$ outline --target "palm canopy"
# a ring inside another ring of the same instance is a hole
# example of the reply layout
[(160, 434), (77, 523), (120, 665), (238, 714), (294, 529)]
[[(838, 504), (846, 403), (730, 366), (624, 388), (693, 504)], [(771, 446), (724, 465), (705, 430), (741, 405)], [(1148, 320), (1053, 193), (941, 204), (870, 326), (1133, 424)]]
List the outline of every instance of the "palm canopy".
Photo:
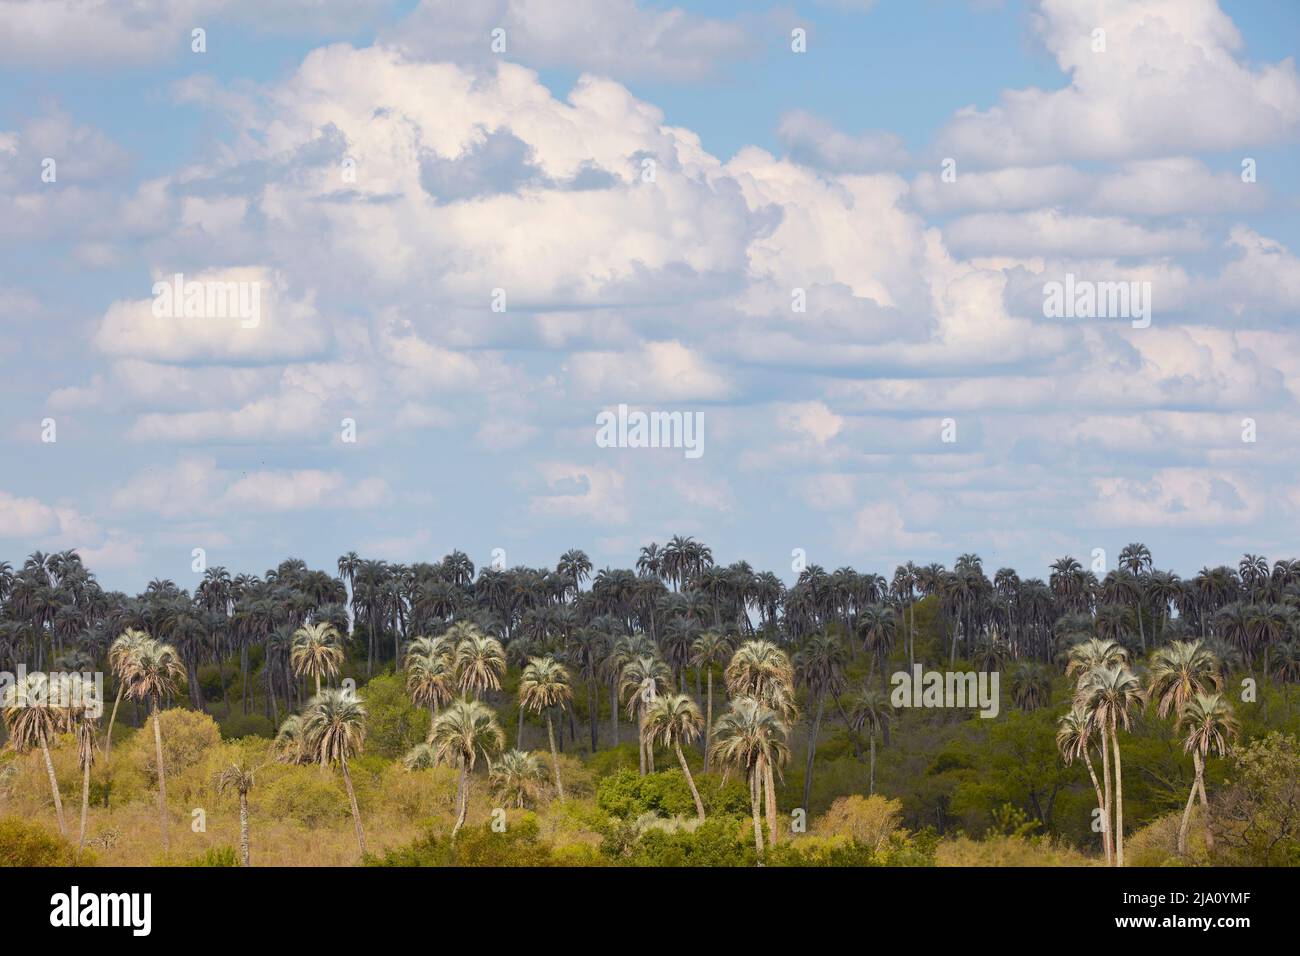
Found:
[(1214, 751), (1221, 756), (1226, 753), (1228, 742), (1239, 733), (1239, 725), (1230, 703), (1222, 693), (1197, 693), (1189, 699), (1180, 716), (1179, 729), (1185, 734), (1184, 745), (1185, 752), (1197, 752), (1203, 757)]
[(533, 657), (523, 669), (518, 692), (521, 706), (535, 713), (567, 703), (573, 697), (567, 669), (553, 658), (549, 657)]
[(698, 706), (689, 696), (680, 694), (658, 696), (647, 710), (645, 720), (645, 733), (650, 740), (668, 747), (675, 747), (691, 743), (700, 737), (704, 730), (704, 719)]
[(331, 623), (317, 622), (299, 627), (293, 634), (290, 656), (291, 665), (295, 674), (331, 678), (337, 675), (344, 658), (341, 636)]
[(324, 764), (343, 762), (360, 752), (365, 740), (365, 723), (367, 716), (362, 700), (349, 691), (341, 689), (326, 689), (310, 702), (303, 715), (301, 726), (305, 751), (313, 761)]
[(25, 675), (22, 680), (6, 686), (0, 705), (3, 709), (3, 718), (13, 748), (21, 753), (44, 746), (57, 734), (62, 723), (62, 715), (50, 705), (49, 679), (45, 673), (36, 672)]
[(444, 706), (452, 699), (455, 680), (454, 648), (445, 636), (435, 638), (418, 637), (410, 643), (404, 663), (407, 678), (405, 687), (416, 705), (436, 708)]
[(174, 646), (153, 640), (147, 640), (136, 647), (127, 664), (124, 676), (127, 696), (138, 701), (159, 701), (176, 693), (185, 676), (185, 667)]
[(490, 760), (490, 754), (504, 747), (505, 735), (497, 722), (495, 712), (483, 702), (462, 698), (454, 702), (433, 721), (428, 744), (433, 748), (435, 761), (439, 764), (472, 770), (480, 756)]
[(1186, 705), (1198, 695), (1221, 689), (1223, 683), (1218, 659), (1201, 640), (1175, 641), (1156, 650), (1152, 655), (1148, 678), (1148, 689), (1150, 700), (1156, 703), (1159, 716), (1164, 717), (1172, 710), (1180, 714)]
[(789, 758), (790, 752), (786, 739), (790, 729), (777, 712), (755, 697), (740, 697), (732, 701), (731, 706), (719, 719), (715, 728), (712, 752), (714, 759), (747, 773), (760, 766), (768, 766), (780, 772)]
[(794, 671), (788, 656), (775, 643), (765, 640), (756, 640), (742, 643), (732, 657), (724, 673), (728, 694), (734, 698), (751, 697), (783, 710), (791, 706), (791, 692), (794, 682)]
[(456, 642), (454, 656), (454, 668), (457, 688), (463, 693), (480, 694), (488, 690), (499, 690), (506, 670), (506, 659), (503, 647), (496, 638), (485, 635), (474, 626), (461, 624), (455, 625), (448, 633), (448, 638), (459, 627), (464, 635)]
[(494, 796), (508, 806), (523, 808), (538, 801), (545, 790), (546, 769), (536, 755), (516, 750), (505, 753), (493, 766), (490, 772), (489, 781)]
[(1146, 698), (1139, 679), (1125, 664), (1106, 667), (1095, 667), (1084, 677), (1076, 696), (1076, 703), (1082, 706), (1095, 726), (1106, 728), (1122, 727), (1128, 729), (1135, 710), (1143, 705)]

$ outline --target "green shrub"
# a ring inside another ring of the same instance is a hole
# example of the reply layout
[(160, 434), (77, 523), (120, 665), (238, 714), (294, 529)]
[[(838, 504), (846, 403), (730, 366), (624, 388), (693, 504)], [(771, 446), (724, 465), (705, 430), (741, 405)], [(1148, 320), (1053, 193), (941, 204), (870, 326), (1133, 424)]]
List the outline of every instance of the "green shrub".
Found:
[(347, 797), (339, 781), (333, 776), (323, 773), (317, 766), (293, 766), (285, 769), (280, 776), (260, 791), (254, 791), (261, 806), (258, 811), (270, 819), (291, 819), (309, 827), (328, 822), (350, 813)]
[(248, 737), (274, 738), (276, 729), (270, 719), (263, 714), (251, 714), (245, 715), (236, 711), (229, 716), (218, 719), (221, 736), (229, 741)]
[(510, 816), (505, 832), (495, 832), (489, 824), (463, 827), (458, 833), (456, 843), (452, 846), (449, 835), (431, 830), (406, 846), (389, 850), (381, 857), (367, 857), (366, 865), (377, 866), (441, 867), (446, 866), (539, 867), (552, 865), (550, 847), (538, 839), (539, 829), (536, 817), (530, 813)]
[(226, 846), (210, 848), (202, 855), (188, 861), (184, 865), (188, 867), (236, 867), (240, 865), (238, 854), (234, 847)]
[(74, 846), (42, 826), (13, 817), (0, 818), (0, 867), (47, 867), (76, 865), (76, 856)]
[(391, 759), (398, 758), (428, 736), (431, 716), (427, 710), (414, 706), (407, 695), (403, 681), (399, 677), (387, 674), (374, 677), (358, 693), (364, 700), (368, 716), (367, 722), (366, 753)]

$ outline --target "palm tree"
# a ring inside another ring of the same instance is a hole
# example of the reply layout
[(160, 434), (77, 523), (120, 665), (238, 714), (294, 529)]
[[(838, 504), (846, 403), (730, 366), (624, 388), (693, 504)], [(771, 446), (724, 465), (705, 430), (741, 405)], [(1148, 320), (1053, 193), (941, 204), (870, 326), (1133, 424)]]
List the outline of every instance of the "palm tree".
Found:
[[(763, 837), (760, 819), (760, 793), (773, 789), (772, 772), (774, 768), (779, 772), (789, 757), (788, 728), (778, 713), (753, 696), (733, 699), (730, 709), (718, 720), (713, 742), (714, 756), (725, 766), (745, 773), (749, 784), (753, 825), (758, 864), (762, 865)], [(769, 830), (775, 832), (775, 798), (769, 801)]]
[(1201, 640), (1174, 641), (1153, 651), (1148, 674), (1148, 699), (1157, 704), (1157, 713), (1163, 718), (1172, 710), (1181, 716), (1186, 704), (1199, 694), (1208, 694), (1222, 689), (1223, 683), (1218, 659)]
[[(1102, 843), (1107, 866), (1112, 864), (1113, 850), (1109, 827), (1109, 809), (1101, 786), (1098, 781), (1090, 755), (1092, 738), (1096, 729), (1089, 721), (1085, 712), (1076, 705), (1070, 712), (1059, 718), (1056, 739), (1057, 746), (1067, 766), (1071, 765), (1076, 757), (1083, 756), (1096, 797), (1102, 820)], [(1101, 745), (1104, 751), (1104, 740)]]
[(255, 769), (241, 758), (225, 766), (216, 776), (216, 789), (219, 794), (233, 790), (238, 794), (239, 808), (241, 865), (245, 868), (250, 866), (250, 846), (248, 794), (255, 783)]
[(672, 687), (672, 674), (668, 665), (656, 656), (642, 655), (633, 658), (623, 665), (620, 674), (620, 696), (626, 698), (628, 717), (637, 719), (638, 727), (640, 776), (654, 772), (653, 748), (646, 737), (644, 722), (646, 709), (662, 691)]
[(306, 751), (303, 715), (289, 715), (279, 728), (272, 744), (272, 756), (277, 762), (289, 764), (300, 764), (310, 761)]
[(446, 635), (449, 640), (455, 640), (453, 664), (456, 685), (462, 694), (469, 694), (478, 699), (489, 690), (499, 690), (506, 670), (506, 661), (503, 647), (496, 638), (485, 635), (473, 625), (461, 623), (453, 626)]
[(507, 751), (490, 769), (489, 779), (494, 797), (507, 806), (522, 808), (537, 803), (542, 795), (546, 774), (542, 762), (533, 754), (515, 750)]
[(102, 702), (97, 698), (94, 684), (84, 680), (78, 675), (73, 676), (75, 687), (72, 699), (76, 706), (70, 705), (69, 713), (78, 747), (78, 760), (82, 773), (82, 796), (78, 848), (79, 858), (84, 848), (88, 816), (90, 772), (95, 758), (95, 740), (98, 728), (98, 719), (102, 712)]
[[(869, 737), (870, 765), (869, 776), (869, 794), (874, 794), (874, 789), (876, 758), (876, 736), (878, 732), (887, 734), (888, 729), (894, 717), (894, 710), (887, 694), (874, 687), (864, 686), (861, 692), (851, 703), (848, 715), (849, 726), (855, 735), (861, 734), (864, 729), (868, 731)], [(855, 748), (859, 744), (855, 737)]]
[(490, 759), (490, 753), (504, 747), (505, 737), (491, 708), (476, 700), (461, 698), (449, 705), (435, 720), (431, 729), (429, 744), (434, 750), (434, 759), (437, 764), (457, 767), (458, 773), (457, 799), (458, 803), (457, 817), (450, 836), (453, 843), (467, 816), (469, 789), (468, 775), (473, 769), (479, 756)]
[(300, 626), (293, 634), (290, 656), (291, 665), (295, 676), (314, 675), (316, 696), (320, 696), (322, 675), (332, 679), (337, 675), (344, 658), (341, 636), (332, 624), (324, 621)]
[(348, 766), (348, 758), (359, 753), (364, 745), (367, 715), (362, 700), (346, 689), (326, 689), (311, 701), (303, 714), (302, 731), (305, 751), (312, 761), (324, 765), (336, 763), (340, 766), (352, 813), (359, 850), (364, 855), (365, 845), (358, 805)]
[[(710, 767), (710, 749), (709, 744), (712, 738), (713, 722), (713, 666), (725, 666), (732, 653), (732, 642), (726, 634), (717, 630), (709, 630), (700, 634), (693, 643), (691, 649), (690, 665), (705, 671), (707, 688), (706, 705), (706, 723), (704, 739), (704, 772), (708, 774)], [(696, 687), (698, 693), (698, 677)]]
[(677, 756), (692, 795), (700, 822), (705, 819), (705, 812), (700, 795), (681, 747), (683, 742), (690, 743), (699, 737), (705, 726), (697, 704), (685, 694), (658, 696), (646, 711), (643, 728), (648, 740), (647, 746), (652, 748), (656, 741), (673, 749)]
[(408, 693), (416, 705), (429, 707), (431, 718), (436, 717), (439, 708), (451, 702), (454, 677), (453, 647), (445, 637), (417, 637), (411, 643), (405, 656), (406, 686)]
[(552, 657), (531, 658), (523, 670), (518, 691), (520, 707), (536, 713), (545, 712), (549, 743), (552, 757), (557, 794), (560, 801), (564, 801), (564, 791), (558, 761), (558, 754), (553, 726), (552, 710), (557, 707), (563, 708), (573, 697), (567, 670)]
[(1070, 647), (1066, 675), (1078, 675), (1078, 681), (1081, 685), (1094, 669), (1126, 665), (1128, 660), (1128, 651), (1116, 641), (1108, 639), (1090, 638)]
[(44, 673), (34, 672), (27, 675), (20, 681), (6, 686), (2, 702), (4, 722), (13, 748), (21, 754), (39, 748), (43, 757), (51, 789), (60, 834), (66, 838), (67, 834), (61, 797), (50, 753), (50, 741), (57, 734), (62, 717), (50, 704), (50, 693), (48, 677)]
[(139, 647), (152, 639), (142, 630), (128, 627), (110, 646), (108, 654), (109, 667), (118, 680), (118, 689), (105, 738), (104, 747), (105, 757), (109, 756), (111, 748), (111, 737), (116, 715), (126, 687), (125, 674), (130, 667), (133, 656)]
[(1020, 709), (1025, 711), (1034, 710), (1046, 705), (1050, 700), (1052, 685), (1051, 674), (1045, 664), (1032, 661), (1017, 661), (1010, 674), (1010, 687), (1013, 703)]
[(1122, 763), (1117, 731), (1120, 726), (1128, 730), (1133, 712), (1142, 706), (1145, 698), (1139, 678), (1124, 664), (1094, 668), (1086, 677), (1079, 688), (1076, 701), (1087, 715), (1089, 722), (1100, 730), (1104, 739), (1107, 734), (1113, 749), (1114, 767), (1115, 822), (1114, 830), (1116, 846), (1115, 865), (1124, 867)]
[(774, 643), (763, 639), (742, 643), (732, 657), (724, 673), (728, 693), (732, 698), (751, 696), (780, 713), (784, 719), (792, 719), (795, 710), (793, 700), (794, 670), (787, 655)]
[(153, 640), (147, 640), (137, 646), (127, 662), (125, 671), (126, 695), (137, 702), (149, 702), (154, 733), (159, 789), (158, 804), (164, 852), (170, 852), (166, 798), (166, 773), (164, 763), (160, 717), (161, 704), (164, 699), (175, 694), (185, 677), (186, 667), (173, 646)]
[[(844, 671), (847, 661), (843, 646), (837, 638), (828, 634), (818, 633), (810, 636), (805, 645), (795, 656), (793, 664), (798, 679), (808, 689), (810, 706), (815, 706), (815, 715), (810, 724), (802, 806), (805, 810), (809, 807), (816, 751), (826, 697), (829, 693), (837, 699), (844, 688)], [(770, 839), (777, 841), (774, 833)]]
[(1179, 728), (1184, 734), (1184, 751), (1192, 753), (1195, 771), (1195, 778), (1184, 812), (1179, 831), (1178, 852), (1185, 855), (1191, 808), (1195, 797), (1199, 790), (1203, 812), (1206, 816), (1206, 841), (1208, 849), (1213, 847), (1213, 840), (1208, 818), (1209, 808), (1204, 782), (1204, 767), (1207, 756), (1212, 751), (1225, 756), (1230, 741), (1239, 733), (1239, 726), (1230, 703), (1222, 693), (1198, 693), (1186, 703), (1179, 719)]

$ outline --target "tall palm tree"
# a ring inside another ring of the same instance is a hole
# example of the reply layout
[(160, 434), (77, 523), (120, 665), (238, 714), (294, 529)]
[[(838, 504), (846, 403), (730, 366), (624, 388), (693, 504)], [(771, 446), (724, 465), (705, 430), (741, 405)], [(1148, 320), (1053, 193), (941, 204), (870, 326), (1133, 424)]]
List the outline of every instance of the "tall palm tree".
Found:
[(793, 666), (784, 651), (771, 641), (756, 640), (743, 643), (737, 648), (724, 672), (728, 693), (733, 698), (748, 696), (754, 697), (781, 714), (785, 720), (792, 719), (794, 712), (793, 687), (795, 679)]
[[(869, 794), (874, 794), (874, 789), (876, 758), (876, 733), (886, 733), (894, 717), (894, 711), (888, 695), (876, 688), (865, 686), (851, 703), (848, 715), (849, 726), (855, 735), (860, 735), (865, 728), (869, 735), (870, 762), (869, 767)], [(855, 747), (858, 745), (855, 737)]]
[(1124, 867), (1122, 762), (1117, 730), (1121, 727), (1127, 730), (1130, 726), (1133, 713), (1143, 705), (1145, 697), (1139, 678), (1125, 665), (1095, 667), (1087, 676), (1079, 688), (1076, 698), (1092, 724), (1105, 736), (1109, 736), (1114, 758), (1115, 866)]
[(294, 632), (290, 655), (291, 665), (296, 676), (309, 675), (314, 676), (316, 696), (320, 696), (322, 675), (332, 679), (337, 675), (344, 658), (342, 639), (337, 630), (328, 621), (302, 625)]
[(457, 817), (450, 836), (453, 843), (467, 816), (469, 793), (469, 777), (479, 757), (490, 760), (490, 754), (501, 749), (506, 740), (491, 708), (476, 700), (461, 698), (449, 705), (435, 720), (431, 729), (429, 744), (434, 749), (434, 759), (437, 764), (456, 767), (458, 774), (457, 799)]
[[(834, 696), (837, 700), (844, 687), (844, 670), (847, 663), (847, 656), (840, 641), (831, 634), (817, 633), (810, 636), (803, 647), (795, 656), (793, 663), (797, 678), (808, 690), (810, 708), (816, 708), (810, 724), (802, 806), (806, 812), (810, 802), (816, 750), (827, 694)], [(773, 833), (773, 843), (777, 839)]]
[[(711, 750), (709, 745), (712, 738), (713, 722), (713, 666), (725, 666), (731, 656), (733, 646), (729, 637), (721, 630), (708, 630), (700, 634), (692, 644), (690, 660), (691, 666), (705, 671), (707, 688), (706, 703), (706, 722), (704, 740), (704, 772), (709, 773)], [(696, 686), (698, 691), (698, 678)]]
[(692, 795), (700, 822), (705, 819), (705, 812), (700, 795), (681, 747), (683, 742), (690, 743), (700, 737), (704, 724), (698, 705), (685, 694), (658, 696), (646, 711), (643, 727), (650, 747), (656, 742), (672, 748), (676, 754)]
[(127, 663), (125, 674), (127, 696), (138, 702), (147, 702), (151, 710), (158, 775), (158, 804), (164, 853), (170, 851), (166, 798), (166, 773), (163, 754), (160, 715), (163, 700), (175, 694), (185, 677), (186, 667), (173, 646), (149, 639), (137, 647)]
[(352, 813), (359, 850), (364, 856), (365, 842), (357, 801), (348, 766), (348, 758), (360, 753), (365, 741), (367, 713), (360, 698), (345, 689), (326, 689), (312, 700), (303, 714), (302, 731), (305, 750), (312, 761), (323, 765), (336, 764), (340, 766)]
[[(1092, 740), (1096, 729), (1089, 721), (1085, 712), (1076, 705), (1071, 711), (1059, 718), (1056, 743), (1067, 767), (1078, 757), (1082, 755), (1092, 784), (1101, 816), (1103, 849), (1107, 865), (1112, 864), (1113, 850), (1109, 827), (1109, 811), (1102, 787), (1097, 778), (1090, 754)], [(1101, 745), (1104, 750), (1104, 740)]]
[[(764, 848), (762, 826), (760, 822), (760, 795), (766, 790), (774, 789), (772, 782), (772, 771), (781, 769), (789, 758), (788, 727), (777, 712), (754, 697), (740, 697), (733, 700), (729, 710), (721, 716), (715, 729), (713, 745), (715, 758), (725, 766), (744, 773), (749, 783), (752, 819), (758, 862), (761, 866)], [(775, 833), (775, 802), (773, 798), (769, 803), (769, 831)]]
[(567, 670), (553, 658), (549, 657), (531, 658), (523, 671), (518, 690), (520, 707), (536, 713), (545, 712), (549, 743), (552, 757), (557, 794), (560, 801), (564, 801), (564, 791), (558, 761), (558, 754), (553, 726), (552, 712), (556, 707), (563, 708), (573, 698)]
[(620, 675), (620, 696), (626, 699), (628, 716), (637, 720), (638, 727), (640, 776), (654, 772), (653, 748), (646, 737), (644, 721), (647, 708), (663, 692), (672, 687), (672, 673), (668, 665), (656, 656), (645, 654), (631, 659), (622, 667)]
[(104, 742), (105, 757), (110, 756), (112, 732), (117, 712), (127, 684), (125, 676), (131, 665), (131, 660), (137, 649), (151, 639), (145, 631), (129, 627), (110, 645), (108, 656), (109, 665), (118, 682), (118, 690)]
[(1239, 733), (1239, 725), (1228, 700), (1222, 693), (1197, 693), (1187, 702), (1180, 715), (1179, 728), (1184, 734), (1184, 751), (1192, 753), (1195, 771), (1195, 778), (1184, 812), (1179, 831), (1178, 852), (1185, 855), (1191, 808), (1196, 794), (1200, 793), (1202, 809), (1206, 819), (1206, 842), (1208, 848), (1213, 848), (1213, 838), (1209, 823), (1209, 808), (1204, 781), (1205, 762), (1211, 750), (1222, 756), (1226, 754), (1229, 743)]
[(404, 661), (407, 691), (415, 705), (429, 707), (431, 718), (437, 715), (439, 708), (449, 703), (452, 699), (455, 673), (454, 666), (454, 649), (445, 636), (433, 638), (420, 636), (414, 639), (409, 646)]
[(78, 748), (78, 761), (82, 774), (82, 796), (78, 848), (79, 858), (84, 848), (88, 816), (90, 772), (95, 759), (96, 741), (99, 717), (102, 713), (102, 702), (98, 698), (94, 684), (74, 674), (73, 680), (75, 687), (69, 707), (68, 716), (71, 721)]
[(2, 701), (4, 722), (13, 748), (21, 754), (38, 748), (43, 757), (52, 794), (60, 834), (66, 838), (67, 832), (61, 796), (50, 753), (51, 741), (58, 734), (63, 718), (50, 704), (50, 689), (47, 675), (40, 672), (28, 673), (21, 681), (6, 685)]
[(453, 662), (456, 686), (462, 694), (469, 694), (478, 699), (489, 690), (499, 690), (506, 670), (505, 653), (501, 643), (495, 638), (484, 634), (471, 624), (453, 625), (446, 636), (456, 641)]
[(493, 795), (505, 805), (520, 808), (536, 804), (542, 795), (546, 773), (543, 763), (533, 754), (514, 749), (505, 753), (490, 769), (489, 780)]
[(241, 866), (250, 867), (250, 839), (248, 795), (255, 782), (255, 768), (242, 758), (230, 763), (217, 773), (215, 784), (217, 793), (225, 793), (233, 790), (238, 795), (239, 807)]

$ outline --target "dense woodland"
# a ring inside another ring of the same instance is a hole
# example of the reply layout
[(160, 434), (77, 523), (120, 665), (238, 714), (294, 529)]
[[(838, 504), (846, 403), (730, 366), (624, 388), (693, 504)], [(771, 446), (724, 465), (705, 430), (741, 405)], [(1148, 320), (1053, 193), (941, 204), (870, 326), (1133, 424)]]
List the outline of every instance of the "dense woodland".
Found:
[[(1300, 716), (1291, 699), (1300, 674), (1300, 563), (1252, 556), (1184, 578), (1156, 569), (1145, 545), (1125, 546), (1116, 568), (1100, 577), (1069, 556), (1053, 562), (1045, 581), (1000, 568), (990, 577), (973, 553), (947, 567), (902, 565), (891, 576), (808, 565), (792, 586), (743, 562), (719, 566), (705, 544), (681, 537), (642, 548), (634, 568), (595, 570), (583, 551), (567, 551), (553, 568), (478, 568), (460, 551), (436, 563), (392, 564), (347, 553), (328, 571), (291, 558), (259, 577), (210, 567), (190, 589), (156, 579), (138, 596), (103, 590), (75, 551), (32, 555), (18, 567), (0, 561), (0, 668), (34, 672), (4, 688), (5, 751), (0, 758), (0, 863), (411, 865), (1292, 865), (1300, 863)], [(970, 709), (895, 707), (890, 676), (918, 662), (928, 669), (998, 673), (1002, 709), (990, 720)], [(105, 673), (103, 709), (42, 703), (46, 671)]]

